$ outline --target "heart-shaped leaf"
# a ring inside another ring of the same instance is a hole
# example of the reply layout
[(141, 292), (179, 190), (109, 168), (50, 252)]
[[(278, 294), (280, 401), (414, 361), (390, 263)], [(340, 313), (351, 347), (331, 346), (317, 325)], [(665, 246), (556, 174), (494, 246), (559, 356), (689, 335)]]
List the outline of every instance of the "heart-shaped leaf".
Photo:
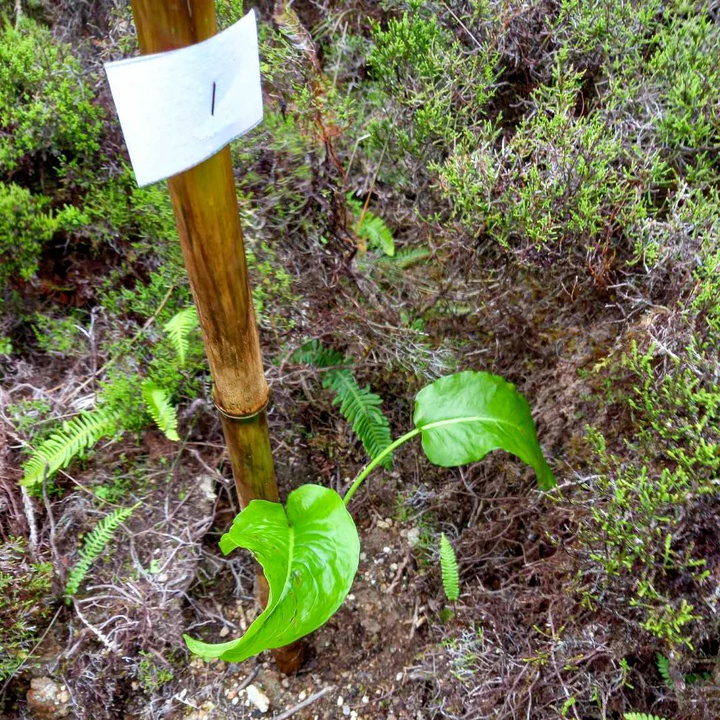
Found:
[(219, 657), (230, 662), (240, 662), (267, 649), (282, 647), (310, 633), (325, 623), (341, 605), (352, 585), (359, 562), (359, 539), (354, 522), (337, 492), (320, 486), (308, 483), (289, 494), (286, 506), (261, 500), (254, 500), (236, 517), (232, 527), (221, 539), (220, 547), (225, 555), (239, 546), (250, 550), (262, 566), (269, 585), (269, 600), (266, 608), (241, 638), (218, 644), (208, 644), (185, 636), (186, 643), (192, 652), (206, 658)]
[(421, 390), (416, 397), (414, 420), (417, 429), (421, 431), (423, 449), (431, 462), (444, 467), (452, 467), (478, 461), (492, 450), (503, 449), (517, 456), (535, 469), (540, 489), (546, 490), (555, 486), (556, 482), (540, 448), (529, 404), (513, 385), (502, 378), (485, 372), (465, 371), (439, 379)]

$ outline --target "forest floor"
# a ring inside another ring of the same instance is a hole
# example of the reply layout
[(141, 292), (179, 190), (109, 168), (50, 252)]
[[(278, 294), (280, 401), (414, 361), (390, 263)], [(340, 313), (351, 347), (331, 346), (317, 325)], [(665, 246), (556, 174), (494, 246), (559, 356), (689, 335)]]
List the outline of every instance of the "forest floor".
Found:
[[(258, 3), (265, 103), (265, 123), (231, 146), (270, 394), (268, 415), (281, 498), (306, 481), (344, 491), (368, 458), (307, 351), (311, 341), (345, 356), (356, 382), (379, 395), (394, 438), (411, 428), (414, 395), (431, 380), (458, 370), (486, 370), (510, 380), (527, 398), (558, 488), (540, 493), (532, 470), (502, 451), (464, 468), (434, 468), (415, 444), (397, 451), (392, 468), (374, 472), (350, 506), (361, 540), (361, 563), (352, 591), (336, 615), (308, 638), (308, 659), (297, 675), (282, 676), (268, 652), (239, 664), (200, 660), (186, 651), (183, 632), (214, 642), (238, 636), (258, 614), (252, 558), (240, 551), (223, 558), (216, 543), (239, 511), (198, 328), (188, 326), (180, 361), (166, 324), (192, 305), (165, 185), (136, 188), (101, 64), (136, 52), (131, 13), (124, 1), (0, 2), (6, 18), (0, 48), (0, 282), (4, 285), (0, 324), (0, 615), (0, 713), (4, 718), (159, 719), (285, 718), (607, 720), (640, 719), (711, 720), (720, 716), (720, 199), (720, 34), (717, 8), (705, 3), (539, 2), (300, 1), (281, 12), (268, 0)], [(92, 529), (122, 508), (132, 508), (70, 594), (65, 591)], [(179, 441), (167, 439), (142, 400), (147, 382), (163, 389), (177, 414)], [(447, 601), (440, 576), (440, 533), (450, 538), (460, 565), (460, 599)], [(34, 454), (58, 436), (64, 461), (25, 486)], [(218, 1), (221, 26), (242, 17), (241, 1)], [(88, 424), (84, 441), (66, 424), (84, 412)]]

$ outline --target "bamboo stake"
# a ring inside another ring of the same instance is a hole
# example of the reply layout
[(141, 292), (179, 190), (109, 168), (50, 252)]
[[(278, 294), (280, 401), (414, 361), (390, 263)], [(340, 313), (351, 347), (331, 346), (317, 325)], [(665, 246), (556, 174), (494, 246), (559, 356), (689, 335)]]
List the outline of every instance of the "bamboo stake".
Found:
[[(253, 499), (279, 501), (265, 409), (269, 392), (264, 376), (259, 338), (248, 277), (230, 151), (226, 148), (199, 165), (169, 179), (168, 184), (183, 254), (205, 342), (207, 356), (214, 383), (214, 401), (220, 413), (240, 503), (243, 508)], [(172, 50), (209, 39), (217, 30), (214, 0), (131, 0), (141, 52), (148, 54)], [(275, 651), (276, 662), (284, 672), (294, 672), (303, 663), (303, 644), (295, 644)], [(260, 573), (260, 600), (266, 605), (268, 591), (264, 578)]]

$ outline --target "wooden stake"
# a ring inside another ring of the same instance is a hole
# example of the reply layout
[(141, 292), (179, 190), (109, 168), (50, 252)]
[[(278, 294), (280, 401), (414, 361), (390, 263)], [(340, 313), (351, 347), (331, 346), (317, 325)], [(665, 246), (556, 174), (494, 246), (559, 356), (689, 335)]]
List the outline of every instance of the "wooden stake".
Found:
[[(220, 413), (241, 506), (245, 507), (253, 498), (278, 502), (278, 494), (265, 411), (269, 391), (264, 377), (259, 338), (248, 277), (230, 151), (227, 146), (208, 160), (168, 180), (181, 246), (204, 337), (207, 356), (214, 383), (214, 401)], [(140, 47), (144, 54), (174, 50), (205, 40), (214, 35), (217, 29), (214, 0), (131, 0)], [(297, 644), (275, 651), (276, 662), (285, 673), (299, 669), (303, 654)], [(267, 599), (267, 586), (261, 573), (260, 595)]]

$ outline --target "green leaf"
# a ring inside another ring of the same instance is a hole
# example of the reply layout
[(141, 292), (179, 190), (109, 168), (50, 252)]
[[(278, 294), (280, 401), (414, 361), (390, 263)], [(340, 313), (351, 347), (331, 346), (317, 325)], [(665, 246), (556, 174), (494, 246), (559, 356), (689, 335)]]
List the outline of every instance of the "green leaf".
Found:
[(142, 392), (148, 411), (159, 428), (170, 441), (180, 441), (177, 431), (177, 412), (175, 407), (171, 404), (169, 392), (149, 380), (142, 383)]
[(366, 239), (371, 247), (381, 250), (386, 256), (393, 257), (395, 254), (395, 248), (394, 239), (391, 231), (382, 219), (367, 210), (361, 224), (357, 230), (359, 237)]
[(359, 539), (354, 522), (337, 493), (321, 486), (310, 484), (299, 487), (289, 495), (286, 506), (261, 500), (254, 500), (237, 516), (230, 531), (221, 537), (220, 548), (226, 555), (238, 546), (250, 550), (263, 568), (270, 590), (267, 607), (241, 638), (218, 644), (207, 644), (185, 636), (186, 643), (192, 652), (206, 658), (218, 657), (231, 662), (240, 662), (267, 649), (284, 646), (310, 633), (325, 623), (341, 605), (352, 585), (359, 562)]
[(91, 448), (104, 436), (113, 435), (120, 426), (119, 418), (105, 407), (91, 412), (85, 412), (68, 421), (63, 422), (60, 428), (55, 432), (37, 448), (24, 467), (24, 476), (20, 484), (27, 487), (36, 487), (42, 484), (45, 477), (50, 478), (59, 470), (68, 466), (72, 460), (84, 450)]
[(502, 378), (485, 372), (467, 371), (441, 378), (421, 390), (416, 397), (414, 423), (421, 432), (423, 449), (431, 462), (444, 467), (452, 467), (478, 461), (494, 449), (503, 449), (517, 456), (535, 469), (540, 489), (547, 490), (557, 485), (542, 453), (528, 403), (512, 384)]
[(459, 596), (459, 574), (457, 560), (453, 549), (445, 534), (442, 532), (440, 546), (441, 570), (443, 586), (448, 600), (453, 601), (457, 600)]
[(656, 663), (659, 673), (667, 687), (672, 688), (674, 684), (670, 672), (670, 662), (668, 658), (657, 651), (656, 656)]
[(198, 315), (195, 306), (190, 306), (178, 312), (165, 324), (164, 328), (168, 335), (170, 340), (178, 355), (179, 362), (181, 367), (185, 366), (189, 344), (188, 338), (190, 334), (199, 324)]

